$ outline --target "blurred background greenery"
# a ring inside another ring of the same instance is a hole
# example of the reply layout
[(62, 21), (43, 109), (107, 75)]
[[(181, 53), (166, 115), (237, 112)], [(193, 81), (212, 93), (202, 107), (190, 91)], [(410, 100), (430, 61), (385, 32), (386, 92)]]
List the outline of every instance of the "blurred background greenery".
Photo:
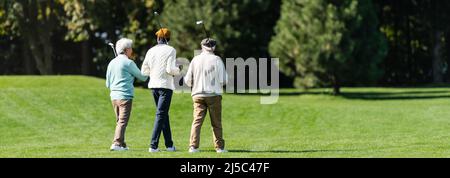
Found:
[(223, 57), (254, 57), (279, 58), (282, 75), (280, 86), (285, 87), (333, 87), (336, 94), (341, 86), (412, 86), (435, 83), (444, 83), (450, 80), (448, 68), (450, 46), (446, 39), (450, 38), (449, 17), (450, 1), (425, 0), (270, 0), (147, 0), (112, 1), (99, 0), (1, 0), (0, 6), (0, 75), (53, 75), (78, 74), (103, 77), (108, 63), (114, 54), (106, 44), (125, 36), (135, 41), (136, 64), (140, 65), (148, 49), (156, 43), (154, 35), (158, 27), (153, 11), (160, 11), (162, 24), (172, 30), (171, 44), (176, 48), (179, 57), (192, 58), (194, 50), (199, 48), (199, 43), (204, 36), (201, 28), (195, 25), (195, 21), (203, 19), (212, 36), (219, 42), (218, 54)]

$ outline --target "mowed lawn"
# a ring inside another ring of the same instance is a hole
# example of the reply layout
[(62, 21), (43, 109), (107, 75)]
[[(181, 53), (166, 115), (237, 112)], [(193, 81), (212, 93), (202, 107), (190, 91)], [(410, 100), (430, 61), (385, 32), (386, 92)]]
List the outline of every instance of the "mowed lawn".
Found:
[[(53, 76), (49, 77), (33, 76), (20, 77), (12, 76), (0, 77), (0, 157), (160, 157), (164, 158), (181, 157), (206, 157), (211, 158), (234, 157), (238, 158), (255, 157), (432, 157), (450, 157), (450, 88), (441, 87), (431, 88), (343, 88), (344, 95), (336, 97), (327, 94), (327, 89), (320, 89), (304, 92), (292, 89), (282, 90), (278, 103), (273, 105), (259, 105), (260, 95), (232, 95), (228, 94), (223, 97), (223, 118), (224, 136), (228, 153), (220, 154), (214, 153), (209, 116), (204, 124), (201, 135), (201, 153), (193, 154), (187, 153), (192, 116), (192, 101), (189, 94), (174, 94), (170, 112), (171, 127), (177, 152), (147, 153), (155, 112), (155, 107), (149, 89), (136, 88), (132, 114), (126, 136), (127, 143), (131, 150), (126, 152), (109, 152), (115, 125), (115, 120), (109, 97), (109, 91), (105, 88), (103, 79), (78, 76)], [(164, 148), (164, 141), (161, 137), (160, 148)]]

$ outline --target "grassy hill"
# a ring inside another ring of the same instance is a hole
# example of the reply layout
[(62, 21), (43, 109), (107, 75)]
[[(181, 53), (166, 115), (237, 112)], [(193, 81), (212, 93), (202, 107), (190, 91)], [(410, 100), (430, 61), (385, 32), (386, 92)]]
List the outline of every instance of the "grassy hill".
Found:
[(96, 78), (76, 76), (57, 76), (41, 77), (29, 76), (23, 77), (9, 76), (0, 78), (0, 157), (191, 157), (450, 157), (450, 88), (343, 88), (343, 96), (336, 97), (324, 94), (324, 90), (313, 90), (306, 92), (300, 92), (296, 90), (283, 90), (278, 103), (274, 105), (259, 105), (259, 95), (225, 95), (223, 101), (223, 122), (226, 147), (230, 152), (225, 154), (216, 154), (213, 149), (212, 136), (209, 119), (204, 124), (201, 136), (200, 154), (187, 154), (192, 116), (192, 101), (189, 94), (174, 94), (170, 113), (172, 130), (175, 146), (180, 150), (174, 153), (163, 152), (154, 154), (147, 152), (154, 120), (155, 108), (149, 89), (136, 89), (132, 113), (126, 136), (127, 142), (131, 149), (127, 152), (110, 152), (109, 150), (114, 132), (115, 120), (109, 97), (109, 92), (104, 86), (104, 80)]

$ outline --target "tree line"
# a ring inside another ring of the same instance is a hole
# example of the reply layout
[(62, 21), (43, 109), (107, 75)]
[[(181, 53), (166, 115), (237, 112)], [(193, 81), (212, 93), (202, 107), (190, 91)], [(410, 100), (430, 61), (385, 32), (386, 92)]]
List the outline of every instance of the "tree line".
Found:
[(119, 1), (95, 0), (3, 0), (0, 5), (0, 74), (6, 75), (26, 74), (30, 75), (79, 74), (103, 77), (108, 63), (114, 54), (106, 44), (124, 37), (133, 38), (138, 66), (143, 59), (147, 50), (156, 43), (154, 34), (159, 28), (153, 12), (160, 12), (162, 25), (172, 30), (171, 44), (177, 49), (178, 56), (190, 58), (194, 55), (193, 51), (199, 48), (199, 43), (204, 36), (202, 28), (196, 25), (194, 21), (203, 20), (212, 37), (219, 42), (218, 54), (224, 57), (276, 57), (280, 59), (280, 69), (283, 74), (281, 86), (310, 87), (333, 87), (336, 94), (341, 86), (412, 85), (449, 82), (450, 78), (448, 68), (450, 46), (447, 41), (450, 37), (450, 26), (447, 22), (450, 16), (445, 10), (450, 8), (450, 2), (435, 0), (350, 0), (343, 1), (333, 0), (242, 0), (238, 1), (226, 0), (141, 0)]

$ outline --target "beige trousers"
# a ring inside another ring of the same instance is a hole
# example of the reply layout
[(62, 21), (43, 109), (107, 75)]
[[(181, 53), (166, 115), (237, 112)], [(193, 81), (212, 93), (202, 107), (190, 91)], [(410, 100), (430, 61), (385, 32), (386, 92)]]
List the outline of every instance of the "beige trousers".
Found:
[(114, 145), (126, 147), (125, 138), (125, 133), (128, 122), (131, 114), (132, 104), (132, 100), (112, 100), (113, 110), (114, 108), (116, 119), (116, 125), (114, 138), (113, 143)]
[(199, 147), (200, 139), (200, 135), (201, 127), (206, 116), (207, 110), (209, 110), (209, 112), (213, 134), (214, 139), (215, 149), (224, 149), (225, 143), (222, 133), (222, 127), (221, 116), (222, 108), (221, 104), (222, 100), (222, 96), (204, 97), (197, 97), (193, 96), (193, 109), (194, 107), (193, 116), (193, 121), (191, 129), (190, 146), (197, 149)]

